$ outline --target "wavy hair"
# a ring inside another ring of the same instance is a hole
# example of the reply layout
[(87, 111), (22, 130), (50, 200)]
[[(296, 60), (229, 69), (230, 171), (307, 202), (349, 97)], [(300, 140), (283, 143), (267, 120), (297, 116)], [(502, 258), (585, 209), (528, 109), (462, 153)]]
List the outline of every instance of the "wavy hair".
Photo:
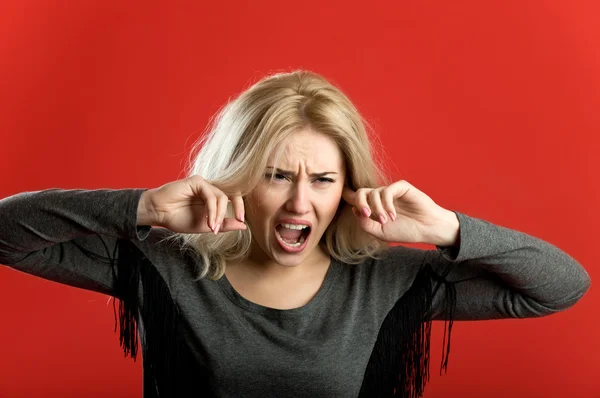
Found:
[[(255, 83), (224, 106), (213, 118), (208, 130), (193, 146), (186, 168), (187, 176), (199, 175), (229, 196), (237, 194), (248, 195), (264, 176), (264, 171), (269, 157), (291, 133), (307, 128), (326, 135), (335, 141), (343, 153), (346, 170), (346, 184), (353, 189), (377, 187), (388, 183), (379, 158), (373, 149), (374, 137), (367, 128), (368, 124), (343, 92), (323, 77), (313, 72), (298, 70), (293, 72), (272, 74)], [(197, 280), (206, 277), (215, 281), (223, 276), (227, 261), (241, 261), (247, 258), (251, 250), (252, 232), (248, 229), (215, 234), (192, 234), (176, 233), (168, 238), (180, 241), (182, 250), (189, 250), (202, 259), (197, 263), (203, 265), (196, 272)], [(330, 255), (343, 263), (358, 263), (368, 257), (375, 258), (388, 247), (387, 243), (376, 239), (359, 228), (348, 204), (342, 199), (335, 215), (320, 241), (320, 246)], [(225, 217), (234, 217), (230, 202)]]

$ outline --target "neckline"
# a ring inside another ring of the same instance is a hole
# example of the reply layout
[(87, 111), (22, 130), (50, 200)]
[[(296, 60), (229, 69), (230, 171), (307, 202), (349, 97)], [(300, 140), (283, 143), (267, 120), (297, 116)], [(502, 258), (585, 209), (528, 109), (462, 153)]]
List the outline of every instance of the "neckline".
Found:
[(333, 285), (339, 273), (339, 263), (332, 257), (331, 262), (326, 274), (323, 282), (316, 294), (308, 303), (300, 307), (289, 309), (278, 309), (265, 306), (253, 302), (247, 299), (238, 293), (227, 278), (225, 274), (217, 281), (222, 290), (230, 301), (248, 311), (262, 315), (289, 316), (296, 316), (305, 314), (315, 310), (321, 303)]

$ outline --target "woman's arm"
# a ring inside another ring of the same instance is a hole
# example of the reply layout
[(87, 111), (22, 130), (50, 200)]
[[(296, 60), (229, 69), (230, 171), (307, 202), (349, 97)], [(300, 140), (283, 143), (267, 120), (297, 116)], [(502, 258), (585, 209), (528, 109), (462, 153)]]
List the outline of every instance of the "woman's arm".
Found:
[[(150, 232), (150, 227), (137, 227), (138, 202), (145, 189), (101, 190), (72, 190), (51, 189), (42, 191), (20, 193), (0, 200), (0, 263), (24, 272), (61, 283), (85, 289), (111, 294), (113, 286), (113, 269), (108, 258), (115, 258), (114, 248), (117, 238), (144, 240)], [(90, 253), (98, 255), (94, 260)]]
[[(457, 246), (443, 247), (437, 246), (437, 250), (431, 250), (428, 259), (436, 274), (443, 275), (447, 272), (445, 279), (453, 284), (456, 290), (456, 305), (453, 319), (458, 320), (472, 320), (537, 317), (548, 315), (571, 307), (583, 296), (590, 286), (590, 277), (583, 267), (573, 258), (552, 244), (527, 234), (456, 212), (460, 225)], [(444, 311), (449, 298), (447, 286), (442, 284), (434, 297), (434, 310), (433, 319), (444, 319)]]

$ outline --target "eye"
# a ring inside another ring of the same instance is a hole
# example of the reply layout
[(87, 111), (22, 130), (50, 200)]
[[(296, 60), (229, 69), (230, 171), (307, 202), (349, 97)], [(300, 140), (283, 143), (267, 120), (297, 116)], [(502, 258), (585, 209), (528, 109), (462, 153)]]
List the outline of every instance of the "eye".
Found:
[(320, 183), (331, 183), (336, 182), (333, 179), (324, 177), (321, 177), (316, 180), (316, 181)]
[[(263, 176), (268, 180), (279, 181), (284, 181), (289, 180), (289, 177), (284, 174), (278, 173), (267, 173)], [(336, 182), (333, 179), (325, 177), (320, 177), (313, 181), (316, 182), (320, 184), (330, 184)]]
[(288, 178), (284, 175), (279, 173), (271, 174), (273, 173), (266, 173), (265, 175), (265, 179), (271, 180), (272, 179), (276, 181), (282, 181), (287, 179)]

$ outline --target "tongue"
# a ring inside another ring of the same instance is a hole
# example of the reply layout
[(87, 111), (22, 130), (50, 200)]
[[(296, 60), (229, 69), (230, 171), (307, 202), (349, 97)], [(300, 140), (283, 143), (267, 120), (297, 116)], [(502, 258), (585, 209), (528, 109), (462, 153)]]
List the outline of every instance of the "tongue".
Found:
[(289, 240), (297, 240), (301, 237), (302, 233), (302, 230), (296, 230), (290, 229), (283, 227), (282, 226), (279, 230), (279, 234), (280, 234), (282, 238)]

